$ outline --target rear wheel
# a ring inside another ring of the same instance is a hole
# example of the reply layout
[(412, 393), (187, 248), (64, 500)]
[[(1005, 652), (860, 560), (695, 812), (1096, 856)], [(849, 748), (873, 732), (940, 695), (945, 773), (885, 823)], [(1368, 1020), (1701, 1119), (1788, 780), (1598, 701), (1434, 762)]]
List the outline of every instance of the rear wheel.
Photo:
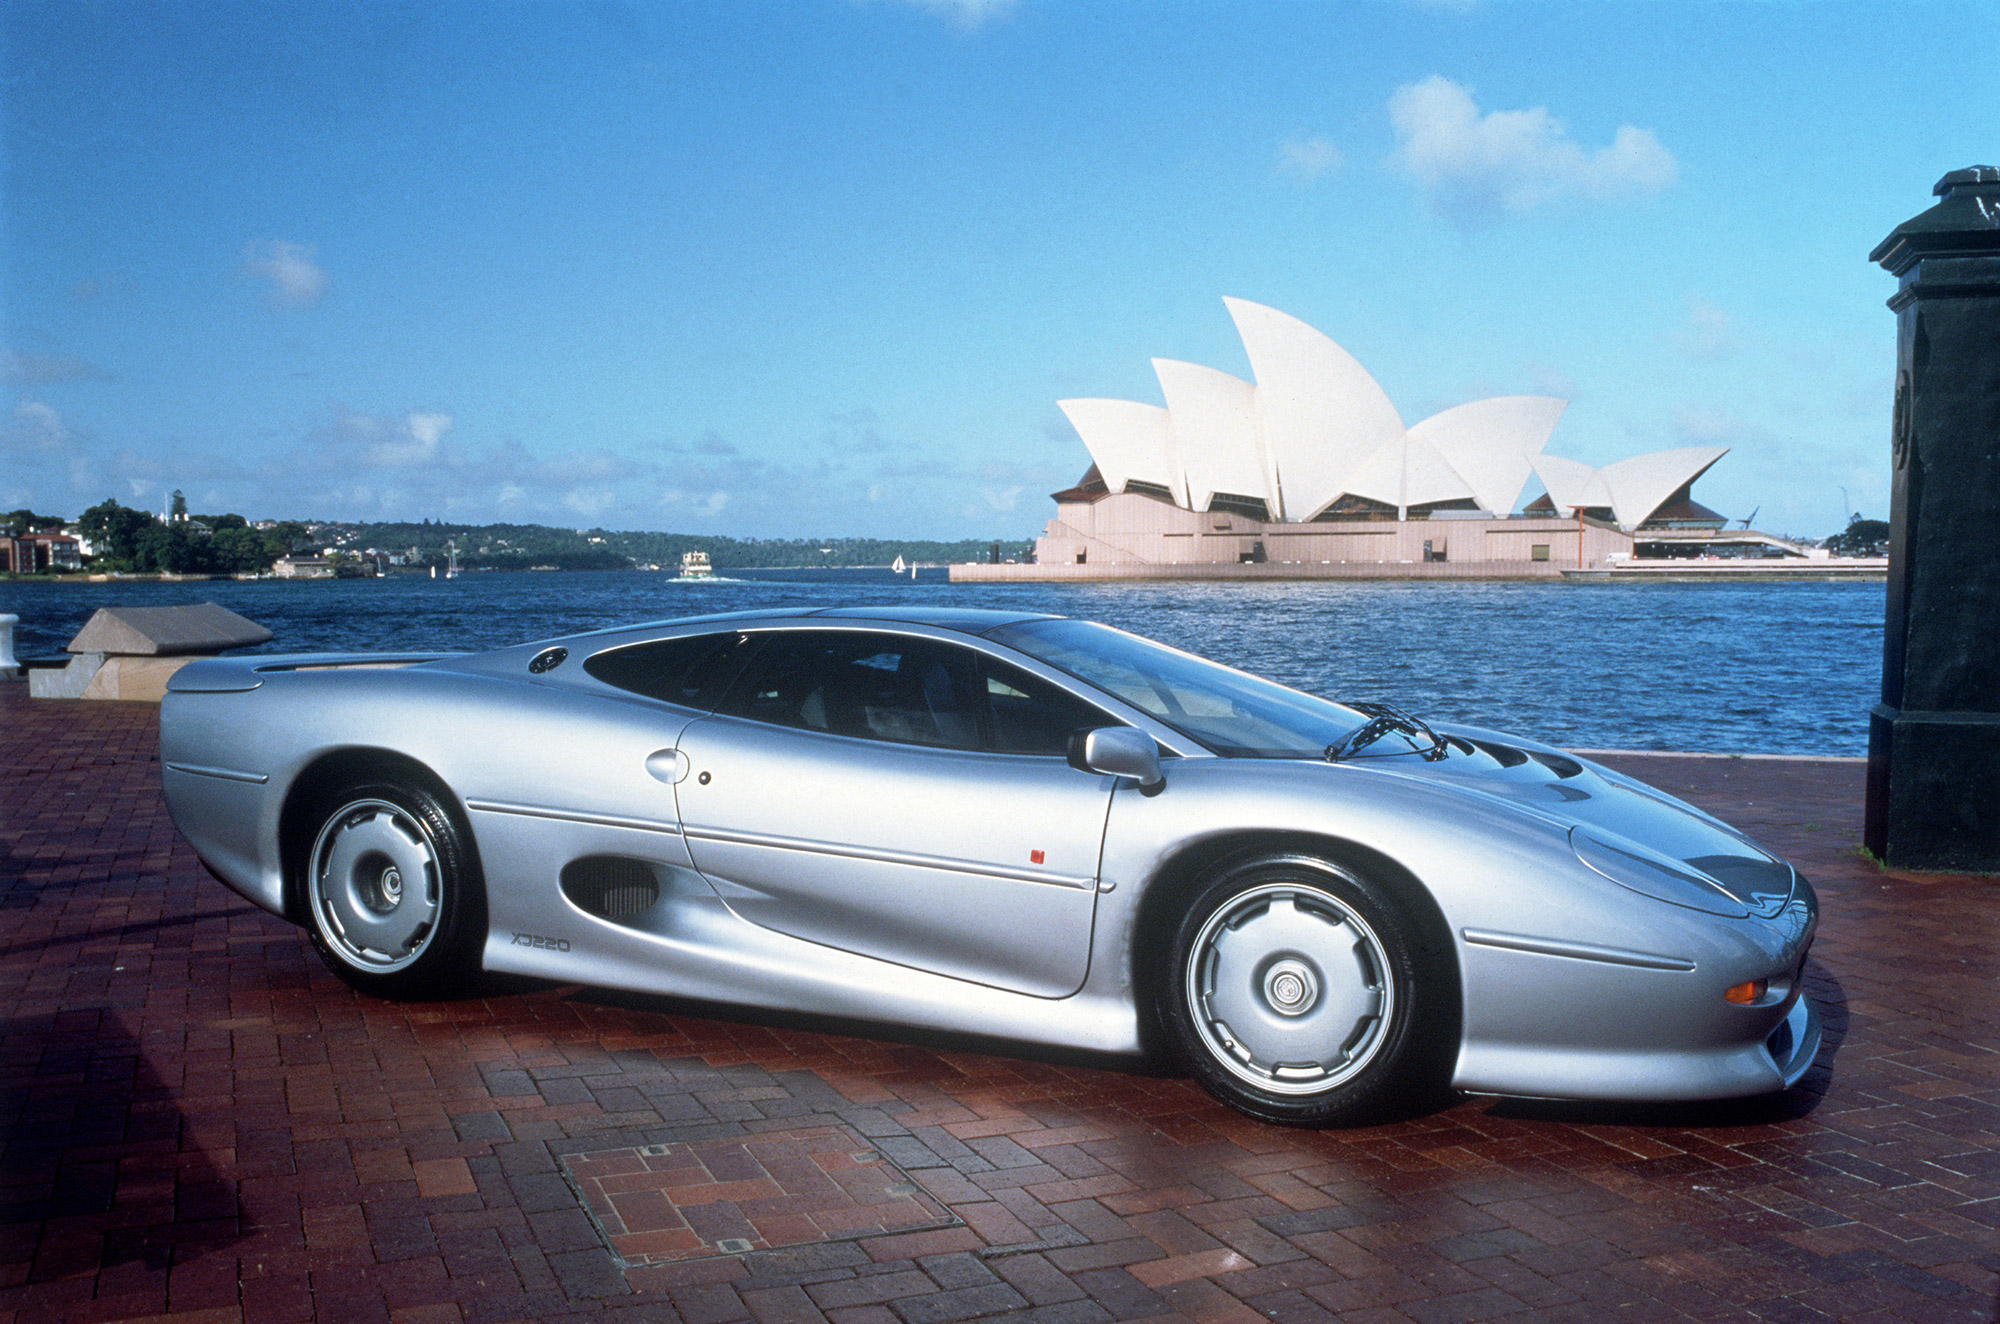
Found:
[(306, 861), (304, 883), (314, 945), (333, 972), (361, 991), (387, 998), (445, 997), (462, 990), (476, 972), (484, 934), (483, 894), (467, 839), (451, 812), (430, 792), (411, 785), (386, 783), (355, 788), (331, 800)]
[(1262, 1120), (1302, 1126), (1360, 1120), (1418, 1100), (1433, 1084), (1434, 1054), (1424, 1032), (1445, 992), (1444, 981), (1427, 978), (1419, 960), (1424, 948), (1415, 926), (1387, 889), (1325, 860), (1286, 856), (1245, 860), (1220, 870), (1197, 890), (1177, 928), (1160, 1008), (1164, 1025), (1192, 1073), (1221, 1101)]

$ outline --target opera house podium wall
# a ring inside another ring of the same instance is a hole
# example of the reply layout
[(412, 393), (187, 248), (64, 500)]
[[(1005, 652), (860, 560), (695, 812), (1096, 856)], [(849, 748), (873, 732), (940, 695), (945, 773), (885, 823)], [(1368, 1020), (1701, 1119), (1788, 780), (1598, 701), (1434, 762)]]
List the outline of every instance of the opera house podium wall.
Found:
[(1608, 565), (1632, 555), (1633, 537), (1599, 521), (1568, 518), (1455, 518), (1355, 520), (1310, 524), (1269, 522), (1225, 511), (1196, 512), (1139, 494), (1123, 493), (1086, 501), (1062, 502), (1036, 546), (1036, 562), (1018, 565), (953, 565), (953, 581), (1084, 581), (1156, 579), (1558, 579), (1565, 569)]

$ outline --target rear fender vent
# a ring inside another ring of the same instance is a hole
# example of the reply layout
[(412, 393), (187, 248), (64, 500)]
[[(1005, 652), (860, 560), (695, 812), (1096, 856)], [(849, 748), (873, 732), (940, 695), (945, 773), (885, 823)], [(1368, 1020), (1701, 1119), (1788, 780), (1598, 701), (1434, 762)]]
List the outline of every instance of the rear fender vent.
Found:
[(592, 856), (573, 861), (564, 867), (560, 876), (560, 889), (570, 901), (585, 912), (612, 922), (629, 922), (654, 906), (660, 898), (660, 883), (652, 866), (640, 860), (613, 856)]
[(1583, 771), (1582, 765), (1574, 760), (1558, 754), (1530, 750), (1526, 752), (1530, 758), (1553, 772), (1558, 779), (1572, 778), (1580, 775)]
[(1517, 748), (1485, 741), (1471, 741), (1474, 746), (1496, 760), (1504, 768), (1511, 768), (1527, 763), (1527, 755)]

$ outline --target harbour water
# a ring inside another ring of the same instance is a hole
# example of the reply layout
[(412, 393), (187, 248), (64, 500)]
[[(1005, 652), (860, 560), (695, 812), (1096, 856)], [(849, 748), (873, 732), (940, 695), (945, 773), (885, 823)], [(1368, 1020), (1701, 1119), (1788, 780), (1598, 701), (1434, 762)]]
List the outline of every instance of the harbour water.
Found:
[(18, 614), (16, 653), (25, 657), (57, 654), (97, 607), (215, 601), (267, 627), (275, 638), (263, 651), (474, 650), (636, 621), (767, 606), (902, 602), (1013, 608), (1100, 619), (1330, 697), (1390, 701), (1431, 720), (1468, 722), (1537, 736), (1568, 747), (1830, 755), (1864, 754), (1867, 712), (1878, 697), (1884, 586), (1879, 583), (1754, 584), (1325, 583), (949, 584), (940, 568), (911, 578), (883, 570), (735, 572), (698, 582), (649, 573), (471, 574), (452, 581), (413, 576), (327, 582), (0, 582), (0, 612)]

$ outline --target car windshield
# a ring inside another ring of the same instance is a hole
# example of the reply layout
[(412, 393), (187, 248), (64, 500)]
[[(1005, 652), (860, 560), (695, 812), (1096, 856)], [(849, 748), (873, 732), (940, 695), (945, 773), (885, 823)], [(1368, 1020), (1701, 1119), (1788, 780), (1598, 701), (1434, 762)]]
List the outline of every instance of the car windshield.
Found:
[(986, 636), (1038, 659), (1119, 698), (1219, 754), (1239, 757), (1318, 758), (1360, 726), (1364, 719), (1352, 709), (1093, 622), (1062, 619), (1044, 619), (1001, 627)]

